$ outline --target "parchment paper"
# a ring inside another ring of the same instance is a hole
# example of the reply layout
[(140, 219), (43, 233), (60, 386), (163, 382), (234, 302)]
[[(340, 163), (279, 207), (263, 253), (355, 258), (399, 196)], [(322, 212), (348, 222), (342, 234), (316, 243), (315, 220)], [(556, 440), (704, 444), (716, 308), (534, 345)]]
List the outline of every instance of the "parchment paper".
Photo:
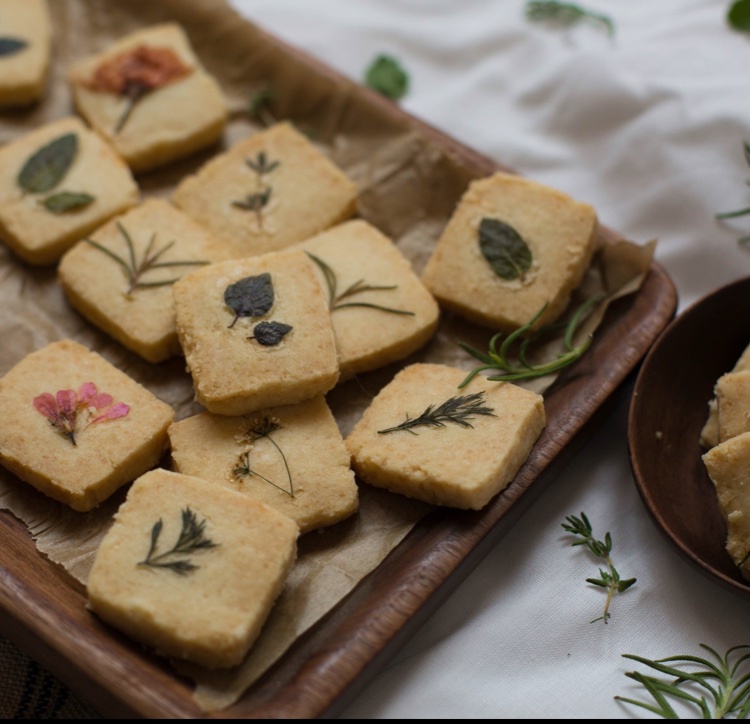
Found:
[[(135, 29), (172, 19), (183, 25), (204, 65), (219, 81), (230, 103), (230, 122), (222, 145), (138, 178), (143, 196), (168, 197), (177, 182), (213, 155), (260, 128), (248, 115), (249, 98), (262, 89), (274, 91), (273, 112), (278, 118), (290, 118), (357, 182), (360, 192), (359, 214), (394, 239), (419, 274), (462, 192), (478, 172), (431, 142), (419, 127), (374, 105), (358, 85), (306, 65), (286, 48), (240, 17), (220, 0), (128, 0), (50, 0), (55, 32), (52, 66), (46, 99), (30, 110), (5, 114), (0, 118), (0, 143), (7, 143), (41, 124), (74, 113), (65, 74), (70, 64)], [(298, 561), (260, 637), (243, 664), (230, 672), (211, 672), (192, 666), (175, 666), (194, 681), (196, 702), (206, 711), (229, 707), (298, 637), (331, 609), (402, 540), (430, 507), (361, 485), (361, 509), (357, 515), (327, 530), (311, 532), (300, 539)], [(182, 358), (153, 366), (121, 347), (71, 310), (57, 281), (55, 268), (29, 268), (0, 245), (0, 376), (31, 352), (61, 338), (72, 338), (93, 349), (174, 407), (178, 420), (200, 411)], [(126, 493), (125, 487), (90, 514), (77, 513), (49, 499), (0, 468), (0, 506), (25, 522), (40, 551), (85, 585), (95, 551)], [(339, 385), (326, 397), (345, 436), (372, 398), (401, 366), (418, 361), (435, 361), (471, 370), (475, 361), (458, 346), (459, 339), (484, 350), (491, 334), (449, 314), (444, 314), (434, 340), (410, 358)], [(605, 244), (598, 254), (573, 303), (603, 289), (611, 300), (637, 290), (653, 256), (654, 242), (638, 245), (624, 240)], [(605, 311), (604, 304), (586, 321), (579, 338), (594, 331)], [(554, 381), (548, 377), (527, 386), (542, 392)], [(559, 338), (545, 354), (560, 346)]]

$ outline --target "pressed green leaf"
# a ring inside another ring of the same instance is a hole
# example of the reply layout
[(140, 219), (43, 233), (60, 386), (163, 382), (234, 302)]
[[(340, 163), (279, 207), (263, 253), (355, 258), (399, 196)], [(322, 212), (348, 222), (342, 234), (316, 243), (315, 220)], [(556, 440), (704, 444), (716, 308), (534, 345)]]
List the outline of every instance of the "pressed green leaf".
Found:
[(258, 317), (267, 313), (274, 304), (274, 291), (270, 273), (265, 272), (259, 275), (246, 277), (228, 286), (225, 291), (224, 298), (225, 303), (234, 311), (236, 316), (229, 326), (232, 327), (239, 317)]
[(87, 206), (95, 200), (95, 197), (86, 193), (64, 191), (50, 196), (44, 199), (42, 203), (46, 209), (53, 213), (60, 214), (66, 212), (80, 209)]
[(528, 245), (516, 230), (508, 224), (497, 219), (485, 217), (480, 223), (479, 232), (479, 244), (482, 253), (497, 275), (504, 279), (509, 280), (520, 278), (530, 268), (532, 260), (532, 254)]
[(23, 50), (28, 46), (28, 42), (20, 38), (6, 37), (0, 37), (0, 57), (13, 55)]
[(263, 346), (274, 346), (279, 344), (292, 329), (292, 326), (284, 323), (273, 321), (269, 322), (263, 321), (254, 327), (252, 338)]
[(68, 133), (54, 140), (37, 151), (27, 160), (17, 178), (18, 185), (25, 191), (32, 193), (39, 193), (48, 191), (58, 184), (66, 174), (75, 158), (78, 148), (78, 136), (74, 133)]
[(737, 30), (746, 32), (750, 32), (750, 0), (738, 0), (731, 5), (728, 12), (727, 19), (730, 26)]
[(365, 81), (368, 86), (392, 100), (398, 100), (406, 95), (409, 85), (409, 76), (397, 60), (389, 55), (381, 54), (375, 58), (366, 71)]

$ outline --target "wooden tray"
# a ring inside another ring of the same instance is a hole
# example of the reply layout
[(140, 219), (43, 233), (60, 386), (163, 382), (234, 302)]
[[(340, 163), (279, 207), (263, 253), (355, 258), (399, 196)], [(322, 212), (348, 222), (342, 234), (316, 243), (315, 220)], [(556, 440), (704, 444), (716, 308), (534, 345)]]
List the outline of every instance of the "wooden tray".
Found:
[[(552, 481), (554, 470), (577, 450), (593, 420), (606, 413), (610, 404), (676, 311), (677, 295), (672, 281), (661, 266), (654, 261), (639, 292), (612, 303), (592, 345), (579, 363), (567, 370), (545, 394), (548, 424), (531, 455), (509, 487), (481, 512), (436, 511), (417, 525), (396, 549), (335, 608), (296, 643), (236, 704), (217, 713), (215, 718), (311, 718), (336, 716), (422, 623), (448, 597), (526, 509), (546, 483)], [(0, 632), (22, 648), (107, 717), (186, 718), (213, 718), (194, 703), (191, 682), (181, 679), (168, 664), (103, 625), (85, 609), (85, 588), (57, 565), (40, 556), (24, 524), (6, 511), (0, 511)], [(375, 115), (409, 123), (414, 130), (478, 177), (505, 168), (413, 117), (373, 92), (365, 92)], [(335, 71), (270, 36), (280, 52), (304, 66), (309, 72), (339, 83), (343, 80)], [(610, 241), (624, 238), (605, 227), (601, 235)]]

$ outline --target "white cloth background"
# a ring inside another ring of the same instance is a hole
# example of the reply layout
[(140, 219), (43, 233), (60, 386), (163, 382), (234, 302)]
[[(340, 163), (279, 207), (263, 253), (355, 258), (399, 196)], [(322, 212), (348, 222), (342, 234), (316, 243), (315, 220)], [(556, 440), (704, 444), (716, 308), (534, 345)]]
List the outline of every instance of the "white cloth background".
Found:
[[(750, 141), (750, 36), (731, 29), (725, 20), (730, 0), (582, 0), (581, 5), (611, 16), (617, 28), (614, 43), (592, 25), (564, 32), (529, 23), (524, 16), (525, 0), (231, 0), (247, 18), (357, 80), (377, 53), (391, 53), (410, 71), (411, 88), (401, 107), (497, 161), (595, 206), (603, 223), (639, 243), (658, 238), (656, 256), (677, 284), (680, 311), (703, 295), (749, 273), (750, 250), (737, 246), (736, 237), (750, 230), (750, 217), (721, 225), (714, 214), (750, 205), (749, 170), (742, 155), (742, 141)], [(627, 457), (627, 398), (460, 587), (346, 709), (343, 718), (653, 718), (652, 714), (614, 700), (614, 695), (647, 696), (624, 675), (638, 666), (620, 656), (627, 652), (651, 658), (702, 652), (698, 643), (707, 643), (722, 653), (731, 646), (750, 643), (749, 600), (723, 588), (692, 568), (657, 530), (638, 496)], [(609, 625), (588, 622), (601, 613), (605, 593), (584, 582), (598, 566), (560, 527), (566, 515), (586, 512), (598, 536), (612, 532), (614, 562), (623, 577), (637, 576), (637, 585), (613, 600)]]

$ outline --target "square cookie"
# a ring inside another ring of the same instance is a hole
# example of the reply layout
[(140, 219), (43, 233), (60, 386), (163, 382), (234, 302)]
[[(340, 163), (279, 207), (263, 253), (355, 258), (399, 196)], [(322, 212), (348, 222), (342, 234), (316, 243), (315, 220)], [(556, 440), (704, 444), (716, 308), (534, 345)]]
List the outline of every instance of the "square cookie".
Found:
[(210, 160), (195, 174), (184, 179), (175, 190), (172, 201), (204, 225), (229, 246), (233, 257), (241, 258), (282, 249), (322, 231), (352, 216), (356, 212), (357, 186), (303, 135), (287, 122), (280, 122), (237, 143), (226, 152)]
[(319, 278), (328, 297), (342, 380), (404, 358), (424, 346), (431, 338), (436, 330), (439, 314), (438, 304), (413, 270), (409, 261), (392, 241), (365, 220), (352, 220), (336, 226), (304, 242), (302, 246), (315, 262)]
[(174, 408), (155, 397), (151, 392), (96, 353), (71, 340), (61, 340), (27, 355), (0, 379), (0, 463), (17, 476), (48, 496), (82, 512), (93, 509), (122, 486), (156, 465), (168, 447), (167, 430), (174, 418)]
[(281, 590), (296, 557), (297, 525), (290, 519), (248, 497), (198, 478), (157, 468), (136, 479), (97, 551), (87, 585), (88, 608), (110, 625), (165, 657), (192, 662), (212, 669), (238, 666), (255, 642)]
[(128, 167), (108, 144), (76, 118), (71, 117), (51, 122), (24, 135), (0, 148), (0, 237), (19, 256), (30, 264), (49, 265), (56, 263), (68, 248), (116, 214), (120, 213), (137, 203), (139, 191)]
[(355, 513), (358, 508), (358, 489), (349, 465), (349, 455), (336, 422), (324, 398), (320, 395), (298, 404), (267, 409), (248, 416), (232, 417), (203, 413), (172, 423), (168, 431), (174, 470), (181, 473), (204, 478), (231, 488), (262, 502), (295, 520), (302, 534), (337, 523)]
[(182, 353), (177, 335), (171, 285), (180, 277), (221, 257), (221, 251), (208, 233), (188, 216), (164, 200), (153, 198), (108, 222), (89, 237), (78, 242), (62, 258), (58, 267), (59, 280), (71, 305), (90, 321), (125, 346), (150, 362), (157, 363)]
[(497, 173), (489, 177), (473, 181), (459, 202), (423, 271), (422, 280), (441, 305), (479, 325), (500, 331), (511, 331), (526, 324), (547, 304), (534, 328), (551, 323), (561, 315), (588, 268), (596, 246), (597, 218), (593, 207), (574, 200), (560, 191), (512, 174)]
[(0, 75), (0, 107), (11, 107), (28, 105), (42, 98), (45, 92), (50, 61), (52, 33), (47, 0), (0, 0)]
[(228, 117), (227, 103), (217, 82), (204, 68), (195, 54), (183, 29), (177, 23), (164, 23), (137, 31), (123, 38), (102, 52), (78, 62), (70, 69), (69, 77), (76, 109), (99, 133), (109, 141), (135, 172), (143, 172), (190, 155), (219, 141), (223, 133)]
[(326, 301), (312, 262), (303, 250), (287, 250), (244, 259), (221, 262), (195, 271), (176, 282), (173, 288), (178, 336), (194, 383), (195, 399), (209, 411), (221, 415), (243, 415), (269, 407), (300, 402), (333, 389), (338, 380), (339, 371), (332, 325)]
[(417, 363), (404, 368), (378, 393), (345, 440), (351, 456), (353, 470), (363, 482), (432, 504), (457, 508), (479, 510), (510, 483), (529, 454), (547, 422), (542, 396), (507, 382), (488, 382), (484, 377), (476, 377), (460, 391), (457, 386), (466, 378), (466, 371), (442, 365)]

